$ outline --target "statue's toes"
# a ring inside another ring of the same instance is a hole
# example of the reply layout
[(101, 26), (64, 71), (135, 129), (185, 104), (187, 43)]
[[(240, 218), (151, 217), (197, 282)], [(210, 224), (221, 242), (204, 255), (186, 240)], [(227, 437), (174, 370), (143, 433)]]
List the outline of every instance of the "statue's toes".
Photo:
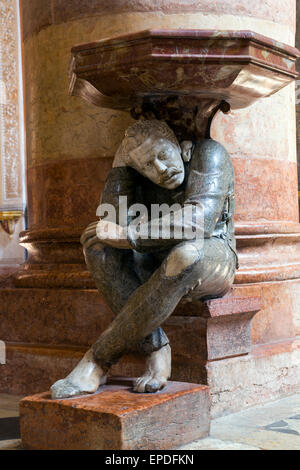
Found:
[(164, 388), (167, 383), (167, 379), (163, 377), (142, 376), (135, 381), (133, 388), (134, 391), (140, 393), (154, 393)]
[(72, 397), (78, 395), (81, 393), (79, 388), (75, 386), (67, 380), (63, 379), (58, 381), (52, 386), (50, 390), (52, 399), (62, 399)]
[(145, 391), (149, 393), (154, 393), (160, 390), (165, 387), (166, 383), (167, 383), (166, 379), (160, 378), (154, 378), (147, 383), (145, 387)]
[(150, 377), (148, 376), (142, 376), (135, 381), (134, 385), (133, 390), (138, 393), (145, 393), (145, 389), (146, 385), (150, 379)]

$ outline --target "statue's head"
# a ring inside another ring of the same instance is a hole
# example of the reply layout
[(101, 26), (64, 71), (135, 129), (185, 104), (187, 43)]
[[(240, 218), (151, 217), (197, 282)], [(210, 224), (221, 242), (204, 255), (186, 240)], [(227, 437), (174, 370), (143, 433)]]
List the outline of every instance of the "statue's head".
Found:
[(122, 157), (123, 162), (137, 170), (141, 174), (149, 179), (154, 183), (162, 187), (169, 189), (173, 189), (179, 186), (184, 181), (184, 166), (181, 154), (181, 149), (175, 135), (165, 122), (156, 120), (138, 121), (131, 126), (125, 133), (125, 137), (117, 153), (116, 157)]

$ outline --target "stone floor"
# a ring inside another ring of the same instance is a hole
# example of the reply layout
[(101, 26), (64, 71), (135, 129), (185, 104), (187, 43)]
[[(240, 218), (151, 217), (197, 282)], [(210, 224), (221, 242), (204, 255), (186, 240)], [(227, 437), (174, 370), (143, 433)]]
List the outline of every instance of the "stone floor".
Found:
[(0, 450), (5, 450), (20, 449), (20, 444), (19, 417), (18, 404), (21, 397), (13, 396), (12, 395), (0, 394)]
[[(294, 395), (269, 404), (217, 419), (212, 422), (211, 433), (211, 437), (191, 443), (180, 449), (187, 450), (300, 450), (300, 395)], [(0, 450), (20, 449), (18, 414), (18, 403), (21, 397), (0, 394)]]
[(300, 394), (274, 402), (214, 420), (211, 426), (211, 437), (206, 439), (201, 440), (185, 446), (181, 449), (198, 450), (300, 450)]

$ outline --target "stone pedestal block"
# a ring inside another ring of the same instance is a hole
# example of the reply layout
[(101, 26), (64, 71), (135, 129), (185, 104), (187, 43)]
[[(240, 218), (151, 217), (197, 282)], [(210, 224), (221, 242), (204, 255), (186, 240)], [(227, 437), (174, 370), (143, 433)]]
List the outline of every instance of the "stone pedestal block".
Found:
[(256, 313), (260, 311), (262, 303), (260, 297), (234, 297), (230, 293), (222, 299), (217, 299), (209, 301), (203, 303), (203, 316), (205, 319), (207, 361), (219, 360), (224, 358), (245, 355), (249, 353), (251, 348), (251, 322)]
[(137, 394), (132, 391), (132, 379), (112, 379), (108, 385), (102, 386), (96, 394), (67, 400), (51, 400), (49, 393), (44, 393), (22, 399), (20, 407), (22, 444), (25, 449), (76, 450), (156, 450), (171, 449), (208, 435), (210, 427), (210, 401), (208, 387), (204, 386), (170, 381), (164, 390), (155, 394)]

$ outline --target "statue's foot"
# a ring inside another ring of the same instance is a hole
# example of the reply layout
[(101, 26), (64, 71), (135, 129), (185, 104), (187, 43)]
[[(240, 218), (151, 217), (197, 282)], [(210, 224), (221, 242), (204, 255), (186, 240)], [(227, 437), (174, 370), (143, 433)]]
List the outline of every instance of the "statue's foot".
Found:
[(92, 351), (90, 349), (71, 373), (64, 379), (57, 381), (51, 388), (51, 393), (52, 399), (62, 399), (96, 392), (99, 386), (106, 383), (106, 376), (101, 368), (94, 360)]
[(146, 370), (143, 376), (137, 379), (134, 384), (134, 391), (136, 392), (143, 393), (147, 392), (152, 393), (156, 392), (162, 389), (166, 384), (171, 375), (171, 349), (169, 344), (157, 351), (152, 353), (147, 359)]

